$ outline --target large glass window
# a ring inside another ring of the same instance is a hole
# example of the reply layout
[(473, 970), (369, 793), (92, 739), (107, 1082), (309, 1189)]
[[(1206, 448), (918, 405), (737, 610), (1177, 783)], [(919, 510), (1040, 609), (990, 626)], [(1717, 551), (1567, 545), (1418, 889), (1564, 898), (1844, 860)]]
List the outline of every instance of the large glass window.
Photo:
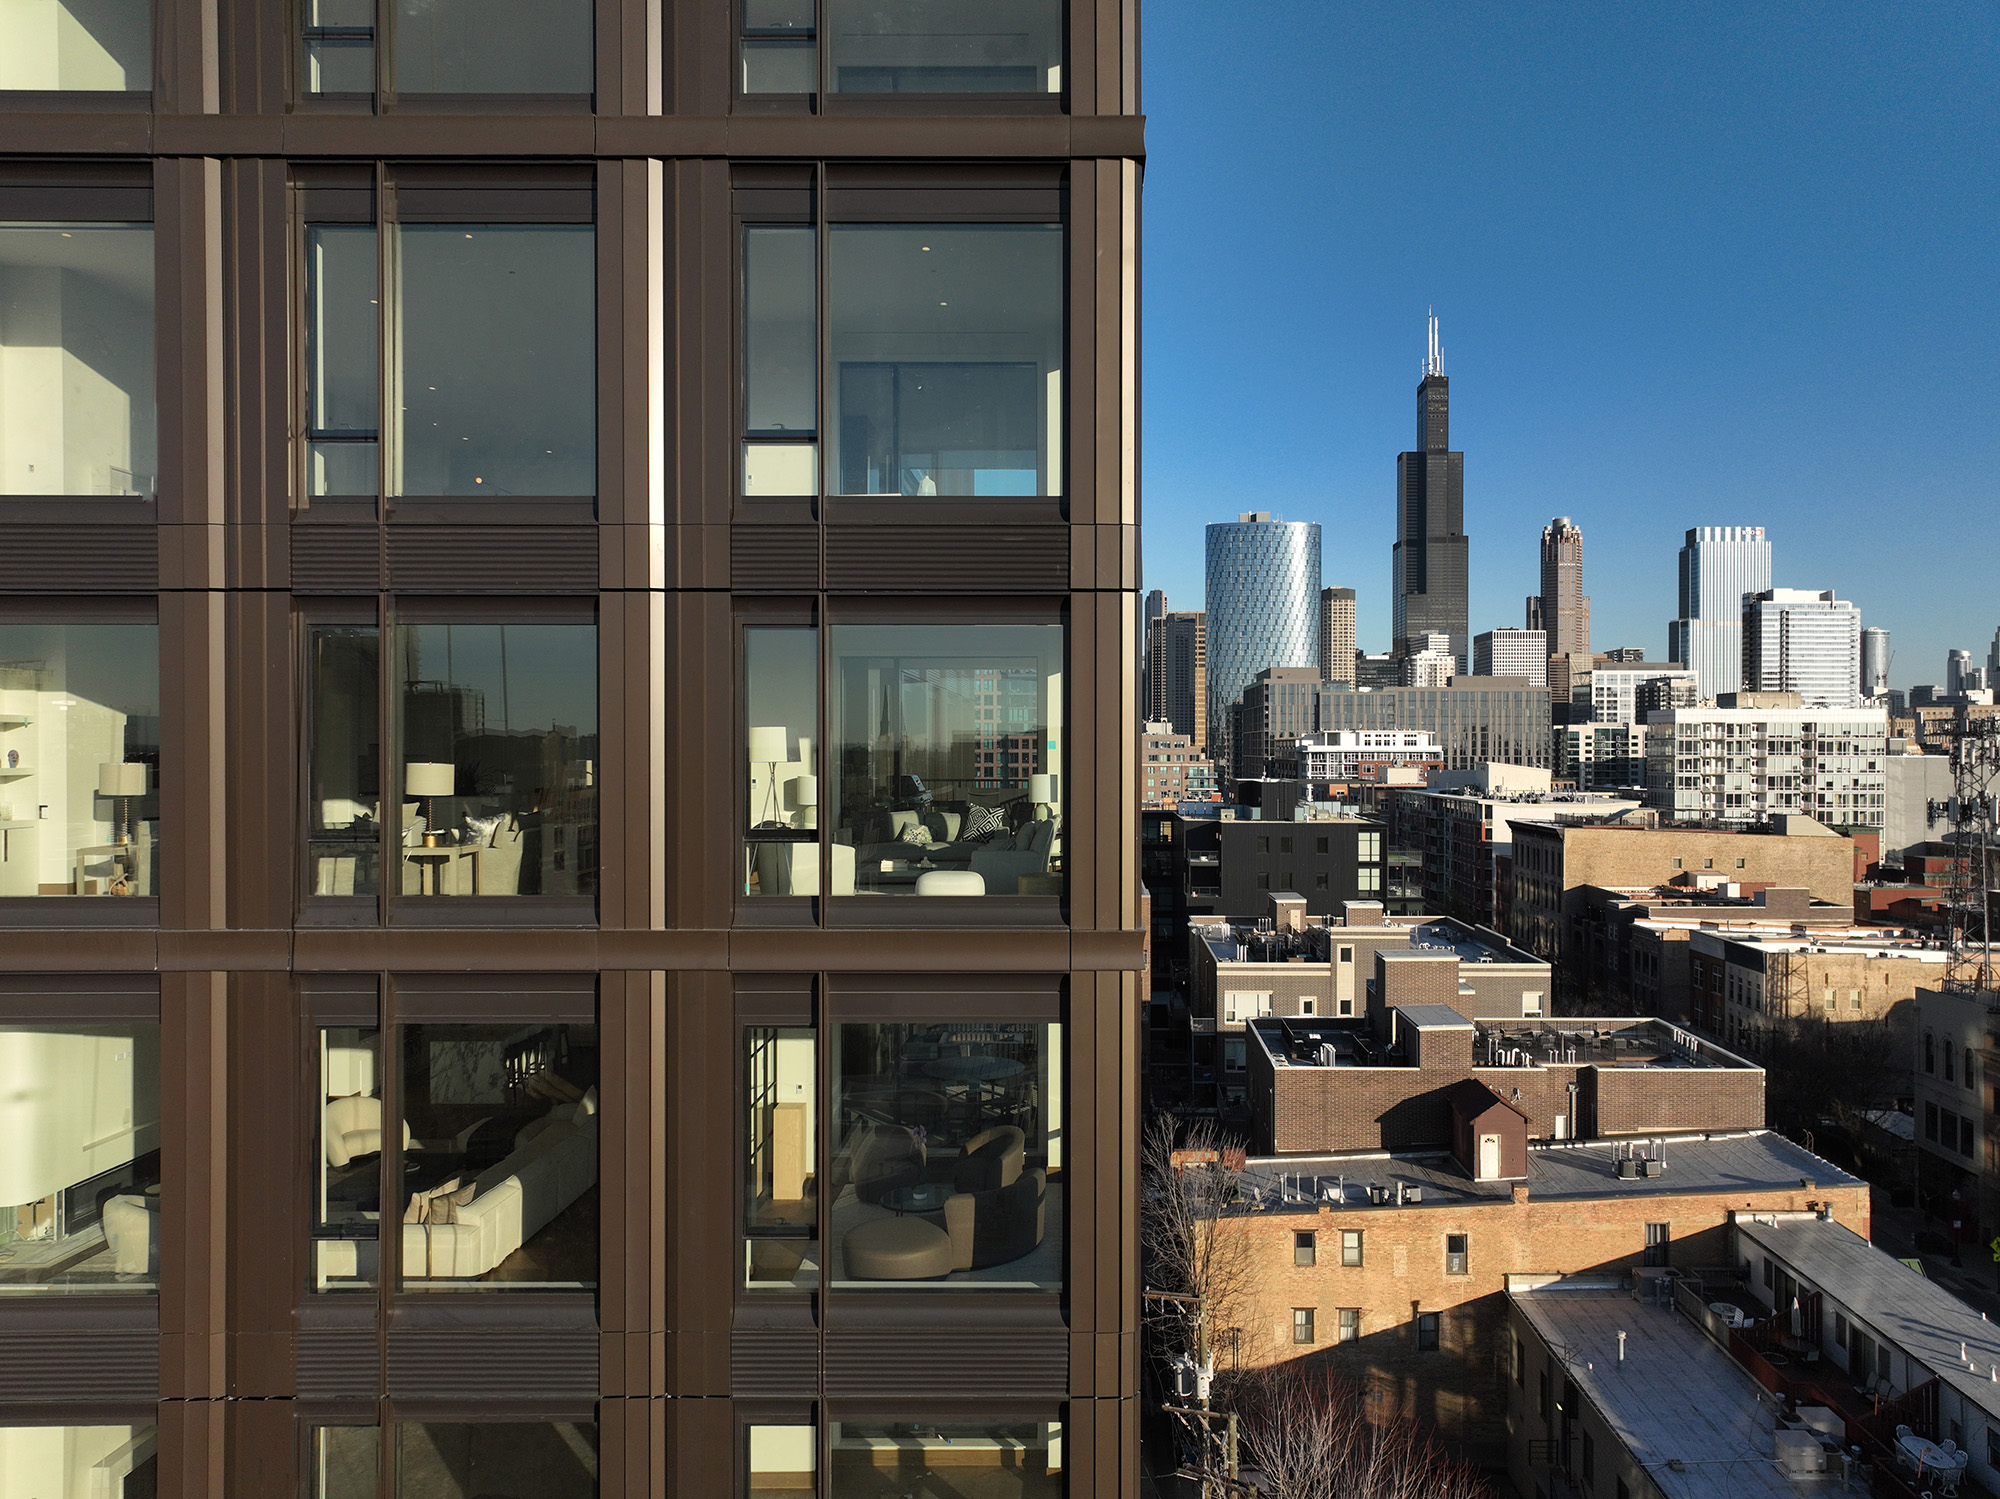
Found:
[[(379, 1499), (385, 1492), (397, 1499), (593, 1499), (598, 1492), (598, 1427), (592, 1422), (397, 1423), (386, 1454), (379, 1427), (320, 1427), (315, 1429), (312, 1499)], [(391, 1465), (386, 1482), (382, 1463), (386, 1455)]]
[(937, 1022), (839, 1024), (826, 1198), (832, 1284), (842, 1289), (978, 1286), (982, 1290), (1059, 1290), (1062, 1284), (1063, 1160), (1061, 1026), (1047, 1023)]
[(745, 495), (810, 496), (818, 493), (817, 402), (816, 230), (808, 226), (748, 227), (744, 233), (744, 491)]
[[(370, 1289), (379, 1283), (383, 1129), (383, 1073), (380, 1030), (375, 1025), (323, 1026), (317, 1031), (320, 1081), (320, 1111), (316, 1150), (317, 1190), (313, 1232), (315, 1289), (326, 1291)], [(413, 1144), (406, 1124), (399, 1129), (407, 1152)]]
[(759, 1425), (747, 1427), (747, 1499), (811, 1499), (815, 1492), (817, 1429), (810, 1425)]
[(1056, 1422), (943, 1422), (914, 1420), (894, 1422), (829, 1422), (831, 1499), (951, 1499), (975, 1495), (982, 1499), (1060, 1499), (1065, 1487), (1062, 1426)]
[(305, 0), (302, 10), (305, 66), (301, 86), (307, 95), (364, 96), (375, 92), (377, 38), (385, 33), (392, 39), (385, 79), (397, 93), (413, 95), (588, 95), (594, 86), (593, 27), (590, 0), (381, 0), (379, 12), (377, 0)]
[(158, 630), (152, 624), (33, 624), (0, 622), (0, 896), (157, 896), (159, 747)]
[(402, 1154), (401, 1282), (405, 1290), (568, 1290), (595, 1285), (598, 1265), (598, 1029), (592, 1024), (414, 1024), (401, 1027), (402, 1120), (412, 1139)]
[(833, 446), (829, 481), (840, 495), (1034, 496), (1060, 494), (1063, 387), (1063, 233), (1055, 225), (835, 225), (829, 230), (829, 423)]
[[(84, 1024), (0, 1023), (0, 1294), (147, 1291), (157, 1286), (160, 1250), (160, 1057), (158, 1025), (150, 1022), (108, 1021)], [(0, 1477), (14, 1471), (0, 1459)]]
[[(820, 783), (814, 746), (818, 699), (818, 632), (802, 627), (752, 627), (745, 631), (745, 687), (747, 768), (745, 890), (746, 895), (813, 895), (819, 891), (818, 810)], [(833, 893), (852, 894), (854, 879), (852, 851), (836, 849)]]
[[(153, 228), (147, 224), (76, 223), (0, 223), (0, 495), (152, 497), (157, 476), (157, 416), (155, 400)], [(0, 5), (0, 77), (9, 66), (5, 34), (9, 15), (43, 6)]]
[(830, 91), (863, 94), (1060, 93), (1062, 86), (1062, 0), (826, 0), (831, 52)]
[(405, 624), (396, 631), (401, 799), (399, 851), (401, 893), (407, 896), (592, 895), (598, 876), (596, 630), (591, 624)]
[(745, 1097), (747, 1101), (745, 1202), (746, 1284), (752, 1290), (811, 1290), (818, 1282), (816, 1137), (818, 1109), (816, 1033), (811, 1028), (749, 1027), (744, 1032)]
[(0, 1426), (0, 1499), (152, 1499), (158, 1488), (156, 1427), (148, 1425), (94, 1425), (86, 1426)]
[[(386, 480), (389, 493), (409, 496), (510, 497), (590, 496), (596, 490), (595, 231), (587, 224), (417, 224), (397, 225), (387, 308), (378, 292), (377, 231), (373, 225), (312, 225), (307, 229), (307, 456), (309, 488), (314, 495), (376, 495)], [(382, 401), (378, 339), (389, 338), (391, 391)], [(385, 430), (390, 443), (386, 468), (379, 463), (378, 441)]]
[(8, 0), (0, 6), (0, 90), (47, 91), (147, 92), (153, 88), (152, 7), (150, 0)]
[(744, 95), (810, 94), (818, 91), (814, 0), (744, 0), (740, 87)]
[(371, 895), (378, 892), (381, 848), (379, 630), (371, 625), (318, 626), (308, 631), (311, 730), (308, 799), (312, 893), (321, 896)]
[(830, 814), (837, 874), (845, 857), (853, 858), (856, 895), (1060, 895), (1063, 759), (1063, 631), (1056, 625), (848, 625), (833, 627), (829, 721), (834, 784)]

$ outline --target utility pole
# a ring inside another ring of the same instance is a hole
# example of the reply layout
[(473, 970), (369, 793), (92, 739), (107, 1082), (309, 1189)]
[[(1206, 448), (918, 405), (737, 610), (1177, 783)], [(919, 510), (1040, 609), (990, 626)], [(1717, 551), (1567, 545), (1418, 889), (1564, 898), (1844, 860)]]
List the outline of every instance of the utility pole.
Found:
[[(1196, 1353), (1181, 1355), (1173, 1361), (1176, 1397), (1183, 1401), (1194, 1399), (1196, 1405), (1170, 1404), (1162, 1408), (1199, 1434), (1200, 1472), (1194, 1475), (1201, 1482), (1201, 1499), (1253, 1499), (1255, 1492), (1240, 1481), (1239, 1432), (1237, 1413), (1215, 1411), (1210, 1404), (1214, 1371), (1207, 1302), (1204, 1295), (1147, 1290), (1141, 1294), (1146, 1299), (1195, 1307)], [(1220, 1443), (1222, 1473), (1215, 1473), (1214, 1449)], [(1222, 1431), (1218, 1437), (1216, 1422), (1222, 1421)]]

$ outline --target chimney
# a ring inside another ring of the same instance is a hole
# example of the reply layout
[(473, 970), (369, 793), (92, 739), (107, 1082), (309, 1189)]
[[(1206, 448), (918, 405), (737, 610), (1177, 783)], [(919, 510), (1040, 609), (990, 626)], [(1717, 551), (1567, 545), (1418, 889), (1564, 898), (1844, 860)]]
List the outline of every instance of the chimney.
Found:
[(1512, 1187), (1512, 1200), (1517, 1205), (1524, 1205), (1529, 1201), (1530, 1191), (1529, 1185), (1525, 1182), (1515, 1182)]

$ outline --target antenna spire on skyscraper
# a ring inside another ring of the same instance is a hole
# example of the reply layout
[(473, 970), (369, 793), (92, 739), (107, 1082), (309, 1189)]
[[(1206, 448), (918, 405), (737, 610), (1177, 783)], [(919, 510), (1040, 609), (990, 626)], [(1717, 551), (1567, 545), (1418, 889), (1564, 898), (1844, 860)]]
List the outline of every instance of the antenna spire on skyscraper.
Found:
[(1428, 344), (1424, 373), (1426, 377), (1442, 375), (1441, 349), (1438, 320), (1433, 311), (1427, 307), (1428, 329)]

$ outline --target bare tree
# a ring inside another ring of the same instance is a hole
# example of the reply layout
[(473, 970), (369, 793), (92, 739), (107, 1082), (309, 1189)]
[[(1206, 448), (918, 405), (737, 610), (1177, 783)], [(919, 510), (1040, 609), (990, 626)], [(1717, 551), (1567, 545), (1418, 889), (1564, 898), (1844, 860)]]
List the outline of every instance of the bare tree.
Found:
[(1147, 1288), (1178, 1298), (1149, 1300), (1148, 1311), (1166, 1353), (1191, 1352), (1199, 1365), (1209, 1363), (1219, 1329), (1230, 1326), (1244, 1304), (1253, 1267), (1248, 1235), (1227, 1226), (1224, 1220), (1236, 1211), (1243, 1150), (1209, 1122), (1197, 1122), (1181, 1133), (1172, 1117), (1161, 1113), (1148, 1123), (1143, 1137), (1141, 1167), (1143, 1190), (1141, 1233)]
[(1228, 1399), (1238, 1413), (1242, 1444), (1270, 1499), (1490, 1499), (1487, 1487), (1472, 1465), (1449, 1455), (1435, 1438), (1407, 1419), (1371, 1423), (1362, 1392), (1322, 1362), (1299, 1360), (1248, 1373), (1231, 1382)]

